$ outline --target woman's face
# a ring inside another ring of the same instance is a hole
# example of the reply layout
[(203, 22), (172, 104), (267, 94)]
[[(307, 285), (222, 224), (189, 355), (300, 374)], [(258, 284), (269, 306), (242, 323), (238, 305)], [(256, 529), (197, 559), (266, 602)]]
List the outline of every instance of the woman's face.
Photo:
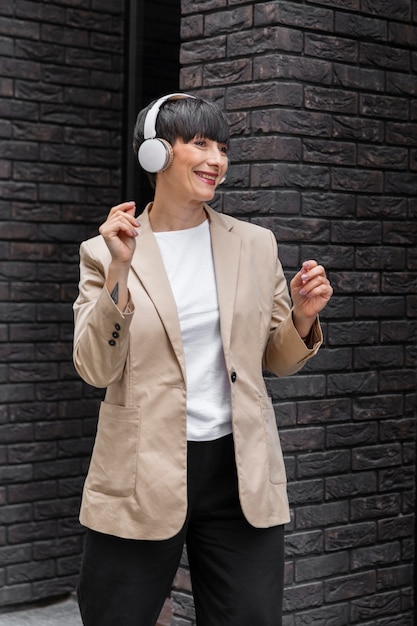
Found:
[(181, 197), (187, 201), (206, 202), (213, 198), (216, 188), (225, 175), (228, 167), (227, 145), (202, 137), (194, 137), (190, 142), (184, 143), (182, 139), (178, 138), (173, 145), (174, 158), (172, 164), (166, 171), (161, 173), (158, 178), (169, 192), (174, 197)]

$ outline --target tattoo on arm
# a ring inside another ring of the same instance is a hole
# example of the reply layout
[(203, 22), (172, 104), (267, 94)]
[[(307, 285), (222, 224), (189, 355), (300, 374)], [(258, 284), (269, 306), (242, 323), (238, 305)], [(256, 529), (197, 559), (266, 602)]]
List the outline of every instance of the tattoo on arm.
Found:
[(112, 291), (110, 295), (113, 301), (116, 305), (118, 304), (119, 292), (119, 285), (117, 282), (116, 284)]

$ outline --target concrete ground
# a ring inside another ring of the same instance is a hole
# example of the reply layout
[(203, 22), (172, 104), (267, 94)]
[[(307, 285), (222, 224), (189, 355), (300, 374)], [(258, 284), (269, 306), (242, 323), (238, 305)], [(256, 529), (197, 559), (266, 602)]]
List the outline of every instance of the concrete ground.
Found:
[(79, 613), (78, 606), (75, 596), (72, 595), (67, 599), (46, 606), (17, 610), (7, 613), (0, 613), (0, 626), (82, 626), (81, 618)]

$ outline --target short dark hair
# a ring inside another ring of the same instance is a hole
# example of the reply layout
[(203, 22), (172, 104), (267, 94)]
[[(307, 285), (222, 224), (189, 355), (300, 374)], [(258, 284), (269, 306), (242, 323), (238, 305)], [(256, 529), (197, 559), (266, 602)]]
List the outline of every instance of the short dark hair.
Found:
[[(163, 103), (159, 111), (156, 121), (156, 137), (164, 139), (173, 145), (178, 138), (187, 143), (197, 136), (205, 137), (214, 141), (228, 145), (230, 132), (227, 118), (217, 104), (198, 97), (192, 98), (186, 97), (173, 100), (168, 100)], [(133, 135), (133, 148), (136, 158), (140, 146), (144, 140), (144, 124), (146, 115), (156, 101), (156, 99), (138, 113)], [(153, 187), (155, 182), (155, 175), (147, 174)]]

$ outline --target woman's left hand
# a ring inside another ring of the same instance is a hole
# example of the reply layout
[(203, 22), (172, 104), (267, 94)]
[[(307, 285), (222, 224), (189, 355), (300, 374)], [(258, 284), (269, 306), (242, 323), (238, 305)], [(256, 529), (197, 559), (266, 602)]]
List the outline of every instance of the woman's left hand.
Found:
[(291, 294), (293, 305), (293, 311), (294, 323), (301, 337), (307, 336), (318, 313), (325, 307), (332, 295), (333, 290), (323, 267), (314, 260), (303, 261), (301, 270), (295, 275), (290, 284)]

